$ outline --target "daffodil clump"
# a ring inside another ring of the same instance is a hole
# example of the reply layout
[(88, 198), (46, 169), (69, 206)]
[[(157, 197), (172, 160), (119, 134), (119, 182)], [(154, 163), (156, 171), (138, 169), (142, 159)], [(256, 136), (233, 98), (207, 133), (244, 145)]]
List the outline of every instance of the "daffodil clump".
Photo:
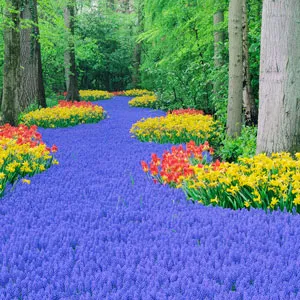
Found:
[(42, 137), (37, 131), (37, 127), (35, 126), (28, 127), (24, 125), (19, 125), (18, 127), (14, 127), (7, 124), (0, 127), (0, 196), (2, 196), (8, 183), (12, 184), (22, 177), (24, 183), (30, 184), (30, 180), (23, 177), (28, 176), (33, 176), (34, 174), (42, 172), (49, 168), (53, 164), (58, 164), (57, 160), (54, 159), (53, 154), (57, 151), (57, 147), (55, 145), (50, 148), (42, 142)]
[(139, 121), (133, 125), (130, 131), (135, 137), (144, 142), (171, 143), (175, 144), (186, 143), (190, 141), (195, 141), (199, 145), (207, 141), (214, 145), (218, 140), (221, 130), (220, 124), (209, 115), (195, 114), (187, 114), (169, 114), (165, 116), (145, 119)]
[(49, 128), (64, 127), (74, 126), (78, 124), (87, 123), (96, 123), (106, 117), (106, 114), (102, 106), (94, 105), (89, 102), (77, 102), (59, 101), (59, 105), (49, 108), (44, 108), (30, 112), (26, 114), (21, 117), (21, 122), (28, 126), (35, 125), (45, 128)]
[(132, 107), (142, 107), (155, 108), (157, 101), (157, 97), (154, 95), (144, 95), (142, 96), (136, 97), (129, 101), (128, 104)]
[(114, 95), (111, 93), (106, 91), (98, 90), (81, 90), (79, 91), (81, 99), (81, 100), (88, 101), (93, 101), (109, 99), (113, 97)]
[(145, 89), (131, 89), (133, 90), (128, 90), (123, 93), (125, 96), (136, 97), (142, 96), (145, 95), (154, 95), (154, 93)]
[(300, 213), (300, 153), (297, 153), (295, 159), (288, 153), (276, 153), (269, 157), (264, 154), (257, 155), (252, 158), (240, 158), (238, 163), (221, 163), (217, 162), (211, 165), (197, 166), (193, 166), (194, 176), (190, 177), (180, 185), (184, 190), (189, 198), (207, 205), (211, 204), (233, 209), (250, 208), (249, 207), (274, 210), (278, 209), (292, 211), (294, 207)]

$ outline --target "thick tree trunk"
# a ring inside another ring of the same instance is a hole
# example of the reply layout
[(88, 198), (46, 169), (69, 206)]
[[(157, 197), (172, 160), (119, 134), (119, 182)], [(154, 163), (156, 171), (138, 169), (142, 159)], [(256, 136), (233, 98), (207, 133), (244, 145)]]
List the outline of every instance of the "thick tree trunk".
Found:
[(76, 69), (75, 53), (74, 36), (74, 27), (75, 9), (75, 5), (76, 1), (74, 0), (70, 0), (68, 5), (66, 9), (68, 9), (70, 18), (69, 21), (69, 27), (66, 27), (70, 30), (68, 48), (70, 58), (69, 73), (68, 89), (67, 91), (66, 100), (71, 101), (80, 100), (77, 78)]
[(245, 117), (245, 123), (248, 125), (253, 125), (257, 124), (258, 110), (255, 104), (251, 83), (251, 77), (249, 67), (249, 53), (248, 30), (248, 23), (247, 4), (247, 0), (243, 0), (243, 79), (244, 77), (243, 84), (243, 102)]
[(6, 5), (9, 7), (13, 7), (14, 10), (5, 9), (5, 16), (11, 24), (4, 26), (4, 59), (3, 82), (3, 94), (2, 105), (3, 123), (9, 123), (12, 125), (17, 125), (19, 109), (20, 83), (20, 15), (19, 13), (21, 1), (19, 0), (6, 0)]
[(21, 29), (21, 79), (20, 102), (21, 109), (25, 109), (30, 104), (36, 102), (42, 107), (46, 107), (45, 89), (44, 88), (42, 68), (41, 55), (41, 51), (39, 39), (39, 34), (37, 8), (37, 0), (25, 0), (23, 3), (23, 8), (21, 12), (21, 19), (34, 22), (32, 26)]
[[(215, 69), (217, 70), (221, 67), (222, 67), (224, 63), (223, 52), (223, 48), (225, 37), (225, 35), (224, 30), (217, 28), (214, 33), (214, 61)], [(220, 26), (224, 21), (224, 11), (222, 10), (218, 10), (214, 15), (213, 20), (215, 28), (216, 27)], [(218, 75), (218, 79), (214, 82), (214, 94), (217, 95), (219, 91), (222, 84), (222, 80), (221, 80)]]
[(271, 0), (264, 0), (263, 7), (263, 14), (261, 48), (260, 83), (260, 98), (258, 128), (257, 149), (258, 153), (263, 152), (267, 153), (285, 151), (300, 151), (300, 50), (300, 4), (299, 0), (279, 0), (275, 1)]
[[(132, 82), (133, 87), (139, 87), (140, 83), (140, 69), (142, 53), (142, 46), (141, 42), (137, 42), (134, 49), (133, 65)], [(139, 34), (144, 31), (143, 24), (143, 9), (142, 0), (138, 0), (137, 22), (138, 34)]]
[(243, 47), (242, 24), (242, 0), (230, 0), (229, 11), (229, 95), (227, 111), (227, 132), (228, 136), (233, 137), (239, 136), (241, 132), (242, 120), (243, 89)]

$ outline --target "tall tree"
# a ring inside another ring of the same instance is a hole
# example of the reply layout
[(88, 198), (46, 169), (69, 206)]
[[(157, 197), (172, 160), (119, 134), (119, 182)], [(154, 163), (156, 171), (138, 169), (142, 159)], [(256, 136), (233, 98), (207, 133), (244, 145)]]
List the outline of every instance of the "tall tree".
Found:
[(5, 15), (4, 40), (5, 47), (4, 48), (4, 60), (3, 83), (3, 92), (2, 107), (3, 121), (12, 125), (16, 125), (18, 117), (19, 109), (20, 83), (20, 14), (21, 0), (6, 0)]
[(279, 0), (275, 1), (271, 0), (264, 0), (263, 5), (263, 17), (262, 26), (261, 49), (260, 84), (260, 90), (259, 94), (260, 98), (258, 127), (257, 150), (258, 153), (263, 152), (267, 153), (285, 151), (300, 151), (300, 51), (300, 2), (297, 0)]
[(46, 108), (46, 101), (41, 58), (41, 49), (39, 39), (38, 17), (37, 8), (37, 0), (23, 0), (23, 6), (21, 12), (21, 18), (25, 26), (21, 31), (21, 80), (20, 103), (21, 109), (26, 108), (31, 103), (37, 101), (38, 105)]
[[(64, 12), (65, 20), (65, 25), (69, 31), (68, 40), (68, 47), (66, 51), (69, 51), (66, 55), (69, 59), (69, 63), (66, 64), (68, 75), (67, 85), (67, 91), (66, 100), (72, 101), (75, 100), (80, 100), (80, 97), (78, 87), (76, 68), (75, 53), (74, 35), (75, 29), (75, 12), (76, 0), (69, 0)], [(68, 15), (69, 19), (65, 17)]]
[(227, 112), (227, 132), (228, 136), (235, 137), (239, 136), (241, 132), (242, 122), (243, 89), (243, 44), (242, 23), (242, 19), (243, 5), (241, 0), (230, 0), (229, 9), (229, 78), (229, 92)]
[(248, 17), (247, 0), (242, 0), (243, 4), (243, 26), (242, 24), (243, 31), (243, 79), (244, 77), (243, 84), (243, 102), (245, 117), (245, 124), (250, 125), (257, 124), (258, 112), (255, 102), (252, 88), (251, 83), (251, 78), (249, 66), (249, 52), (248, 29)]

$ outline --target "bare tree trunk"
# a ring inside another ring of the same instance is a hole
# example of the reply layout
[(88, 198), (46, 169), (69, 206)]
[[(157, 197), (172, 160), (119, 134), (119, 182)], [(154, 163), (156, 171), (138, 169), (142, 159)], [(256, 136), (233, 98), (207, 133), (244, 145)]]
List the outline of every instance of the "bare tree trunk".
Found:
[(260, 98), (258, 128), (257, 149), (258, 153), (263, 152), (267, 153), (285, 151), (300, 151), (300, 50), (300, 4), (299, 0), (279, 0), (275, 1), (271, 0), (264, 0), (263, 5), (263, 16), (261, 46), (260, 85)]
[[(214, 33), (214, 61), (215, 69), (217, 70), (221, 67), (222, 67), (224, 63), (223, 52), (223, 48), (225, 37), (225, 35), (224, 30), (219, 30), (221, 29), (217, 28)], [(224, 11), (222, 10), (218, 10), (214, 15), (213, 20), (215, 28), (216, 27), (217, 27), (224, 22)], [(218, 78), (214, 83), (214, 94), (217, 95), (219, 91), (222, 84), (222, 80), (218, 76)]]
[(44, 88), (42, 68), (41, 55), (41, 51), (39, 39), (38, 17), (37, 12), (37, 0), (25, 0), (23, 3), (23, 8), (21, 11), (21, 19), (33, 22), (33, 24), (21, 30), (21, 79), (20, 102), (21, 109), (25, 108), (30, 104), (36, 102), (42, 107), (46, 107), (45, 89)]
[(75, 100), (79, 101), (80, 99), (78, 87), (77, 77), (76, 70), (75, 51), (74, 38), (74, 27), (75, 11), (75, 7), (76, 1), (74, 0), (70, 0), (68, 5), (66, 9), (68, 9), (70, 18), (69, 23), (69, 27), (70, 33), (69, 38), (68, 49), (70, 57), (69, 74), (69, 84), (66, 97), (66, 100), (71, 101), (75, 101)]
[[(132, 83), (133, 87), (139, 87), (140, 81), (140, 69), (142, 53), (142, 46), (141, 42), (137, 42), (134, 49), (133, 69), (132, 78)], [(143, 32), (143, 7), (142, 0), (138, 0), (137, 15), (137, 22), (138, 34), (142, 32)]]
[(241, 132), (242, 120), (243, 89), (243, 47), (242, 24), (242, 0), (230, 0), (229, 9), (229, 95), (227, 111), (227, 135), (233, 137), (239, 136)]
[(2, 105), (3, 123), (9, 123), (12, 125), (17, 125), (19, 109), (20, 81), (20, 15), (19, 11), (21, 5), (20, 0), (6, 0), (5, 18), (6, 18), (8, 23), (4, 28), (4, 60), (3, 83), (3, 94)]
[(244, 77), (243, 84), (243, 102), (245, 117), (245, 123), (248, 125), (252, 125), (257, 124), (258, 110), (255, 104), (251, 83), (251, 77), (249, 67), (249, 52), (248, 31), (248, 27), (247, 4), (247, 0), (243, 0), (243, 79)]

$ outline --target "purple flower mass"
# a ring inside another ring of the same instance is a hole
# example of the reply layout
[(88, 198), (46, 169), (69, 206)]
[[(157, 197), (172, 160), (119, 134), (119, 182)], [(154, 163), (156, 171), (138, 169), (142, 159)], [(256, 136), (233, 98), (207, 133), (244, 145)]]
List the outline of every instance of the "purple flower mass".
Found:
[(206, 207), (186, 201), (182, 191), (155, 184), (146, 177), (140, 165), (140, 160), (149, 160), (152, 152), (160, 154), (171, 146), (152, 143), (143, 143), (130, 137), (129, 130), (132, 124), (143, 117), (158, 116), (164, 113), (147, 109), (128, 107), (128, 97), (115, 97), (112, 101), (100, 102), (111, 117), (99, 123), (60, 129), (39, 129), (48, 145), (56, 144), (59, 149), (57, 156), (60, 164), (32, 178), (31, 185), (18, 184), (12, 192), (8, 192), (0, 201), (0, 299), (184, 299), (300, 299), (300, 216), (280, 212), (266, 213), (260, 210), (236, 211), (214, 207)]

